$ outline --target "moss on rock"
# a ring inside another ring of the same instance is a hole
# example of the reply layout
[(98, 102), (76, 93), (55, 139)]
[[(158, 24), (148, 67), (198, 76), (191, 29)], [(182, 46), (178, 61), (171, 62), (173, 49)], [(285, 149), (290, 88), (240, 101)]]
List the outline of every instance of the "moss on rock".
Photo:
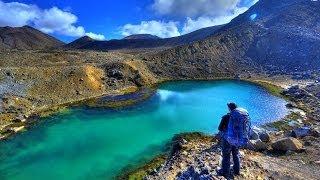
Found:
[(283, 95), (282, 94), (282, 93), (284, 89), (281, 87), (266, 81), (254, 80), (256, 81), (248, 81), (251, 82), (260, 86), (261, 87), (262, 87), (272, 94), (273, 95), (287, 99), (287, 97)]
[(159, 155), (150, 161), (141, 166), (134, 169), (128, 170), (123, 170), (125, 171), (118, 176), (117, 175), (116, 179), (121, 180), (140, 180), (142, 179), (156, 169), (158, 169), (165, 161), (167, 157), (166, 155)]

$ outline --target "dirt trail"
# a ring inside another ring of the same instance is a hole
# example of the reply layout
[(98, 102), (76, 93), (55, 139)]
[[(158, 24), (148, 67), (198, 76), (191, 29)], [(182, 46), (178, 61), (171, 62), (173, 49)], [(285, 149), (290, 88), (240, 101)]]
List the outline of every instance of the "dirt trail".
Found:
[(268, 172), (269, 176), (277, 178), (286, 179), (294, 179), (315, 180), (319, 179), (320, 175), (319, 166), (312, 165), (310, 164), (306, 164), (300, 161), (279, 158), (266, 156), (251, 156), (253, 157), (248, 157), (248, 160), (251, 161), (255, 162), (259, 164), (263, 170)]

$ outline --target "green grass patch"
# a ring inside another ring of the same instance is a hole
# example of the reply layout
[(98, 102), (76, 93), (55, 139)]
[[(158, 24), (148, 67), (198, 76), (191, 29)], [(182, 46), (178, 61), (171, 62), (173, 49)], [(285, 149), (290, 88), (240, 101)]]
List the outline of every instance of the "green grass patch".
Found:
[(165, 161), (167, 157), (166, 155), (160, 155), (143, 165), (134, 169), (129, 168), (129, 170), (123, 170), (125, 171), (115, 179), (122, 180), (141, 180), (146, 176), (151, 173), (154, 169), (158, 169)]
[(176, 141), (180, 141), (178, 140), (184, 139), (189, 142), (189, 141), (202, 142), (202, 141), (209, 142), (213, 141), (213, 137), (209, 135), (203, 134), (205, 133), (196, 132), (193, 132), (189, 133), (184, 133), (178, 134), (173, 137), (173, 142)]
[(292, 112), (292, 113), (286, 116), (286, 117), (281, 120), (263, 125), (263, 127), (268, 127), (275, 128), (280, 131), (284, 131), (286, 132), (291, 130), (294, 129), (295, 125), (291, 126), (290, 127), (290, 123), (298, 122), (298, 119), (302, 119), (301, 115), (295, 112)]
[(273, 95), (284, 98), (288, 98), (284, 96), (283, 97), (282, 93), (284, 89), (281, 87), (268, 82), (262, 81), (254, 81), (252, 82), (264, 88)]

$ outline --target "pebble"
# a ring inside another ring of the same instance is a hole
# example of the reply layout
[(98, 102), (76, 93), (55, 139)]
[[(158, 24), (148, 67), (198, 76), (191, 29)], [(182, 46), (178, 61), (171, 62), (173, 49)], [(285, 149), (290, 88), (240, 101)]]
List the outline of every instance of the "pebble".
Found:
[(245, 155), (244, 151), (239, 150), (241, 151), (240, 152), (241, 157), (244, 157)]
[(16, 133), (21, 131), (26, 128), (24, 127), (26, 126), (22, 126), (18, 127), (13, 127), (12, 130)]
[(185, 144), (189, 143), (188, 142), (187, 140), (183, 139), (182, 138), (182, 143)]
[(179, 168), (183, 168), (184, 167), (184, 163), (179, 163)]
[(187, 154), (189, 153), (185, 151), (184, 150), (181, 154), (185, 156), (189, 155)]

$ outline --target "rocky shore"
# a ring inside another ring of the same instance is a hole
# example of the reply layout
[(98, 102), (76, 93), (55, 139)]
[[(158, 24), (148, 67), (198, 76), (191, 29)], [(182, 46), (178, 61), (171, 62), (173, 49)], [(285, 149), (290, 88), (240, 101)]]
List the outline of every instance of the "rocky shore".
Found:
[[(292, 86), (281, 93), (293, 102), (287, 105), (293, 112), (286, 117), (279, 121), (254, 128), (248, 148), (241, 150), (242, 162), (242, 170), (240, 175), (231, 177), (235, 179), (318, 179), (320, 175), (320, 121), (319, 117), (320, 113), (319, 99), (320, 91), (320, 84), (312, 84), (305, 86)], [(221, 150), (217, 138), (199, 133), (187, 133), (173, 137), (170, 149), (164, 158), (157, 158), (151, 161), (152, 162), (133, 170), (125, 172), (119, 179), (177, 179), (181, 180), (190, 179), (225, 179), (216, 175), (216, 169), (220, 167), (221, 155)]]

